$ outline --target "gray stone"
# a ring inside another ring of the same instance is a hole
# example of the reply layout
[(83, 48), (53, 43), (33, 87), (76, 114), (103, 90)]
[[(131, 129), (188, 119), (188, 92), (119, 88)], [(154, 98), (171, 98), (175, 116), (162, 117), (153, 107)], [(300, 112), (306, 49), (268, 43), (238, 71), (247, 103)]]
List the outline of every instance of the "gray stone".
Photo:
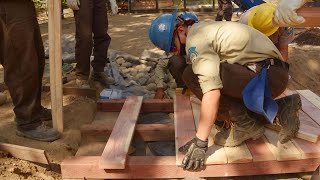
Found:
[(137, 80), (140, 85), (145, 85), (146, 84), (148, 79), (144, 77), (140, 78)]
[(122, 66), (127, 68), (132, 67), (132, 63), (128, 62), (126, 62), (122, 64)]
[(148, 79), (147, 84), (154, 83), (155, 83), (155, 76), (152, 76)]
[(146, 86), (148, 87), (146, 87), (148, 91), (154, 91), (158, 88), (157, 87), (155, 83), (151, 83)]
[(121, 65), (126, 62), (124, 58), (120, 57), (119, 56), (116, 60), (116, 63), (120, 65)]

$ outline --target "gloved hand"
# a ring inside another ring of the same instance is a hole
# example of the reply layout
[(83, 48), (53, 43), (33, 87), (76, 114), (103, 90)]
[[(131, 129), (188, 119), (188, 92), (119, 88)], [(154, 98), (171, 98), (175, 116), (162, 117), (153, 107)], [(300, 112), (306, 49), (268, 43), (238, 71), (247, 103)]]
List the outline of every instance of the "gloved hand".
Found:
[(202, 141), (196, 137), (194, 138), (181, 147), (179, 149), (180, 152), (186, 153), (186, 154), (182, 162), (182, 165), (183, 169), (188, 170), (192, 168), (192, 170), (197, 170), (202, 169), (205, 165), (205, 155), (207, 150), (208, 142), (209, 141)]
[(296, 12), (296, 10), (303, 6), (307, 1), (308, 0), (282, 0), (278, 5), (278, 6), (275, 12), (274, 19), (273, 19), (276, 25), (283, 26), (290, 26), (300, 24), (305, 22), (305, 20), (302, 16), (298, 16)]
[(163, 99), (165, 95), (164, 88), (157, 88), (154, 98), (155, 99)]
[(116, 15), (118, 12), (118, 6), (116, 2), (116, 0), (109, 0), (112, 12), (113, 15)]
[(72, 9), (73, 10), (79, 10), (80, 4), (80, 0), (67, 0), (67, 3), (68, 7)]

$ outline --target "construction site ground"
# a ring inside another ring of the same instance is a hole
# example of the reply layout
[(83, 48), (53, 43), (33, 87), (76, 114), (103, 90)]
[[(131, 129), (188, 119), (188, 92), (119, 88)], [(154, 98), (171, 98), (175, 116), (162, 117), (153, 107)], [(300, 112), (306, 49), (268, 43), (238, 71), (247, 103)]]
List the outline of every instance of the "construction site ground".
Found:
[[(95, 116), (96, 110), (96, 104), (94, 100), (85, 97), (67, 96), (63, 97), (65, 130), (62, 139), (49, 143), (39, 142), (19, 137), (15, 135), (15, 127), (13, 107), (8, 91), (4, 91), (7, 95), (8, 99), (7, 103), (0, 107), (0, 142), (4, 142), (14, 144), (41, 149), (45, 150), (48, 153), (49, 159), (52, 164), (50, 169), (45, 166), (13, 158), (8, 154), (4, 152), (0, 152), (0, 179), (57, 179), (61, 179), (60, 167), (59, 165), (63, 159), (69, 156), (75, 155), (80, 144), (81, 139), (79, 129), (81, 125), (91, 122)], [(128, 53), (137, 56), (141, 54), (143, 50), (155, 48), (148, 38), (148, 28), (152, 20), (160, 14), (121, 14), (116, 16), (109, 16), (109, 34), (112, 38), (110, 48)], [(289, 47), (290, 58), (289, 59), (291, 77), (289, 87), (291, 89), (309, 89), (320, 96), (320, 61), (319, 57), (320, 47), (316, 46), (298, 46), (292, 43)], [(265, 176), (224, 178), (219, 179), (300, 179), (311, 173), (304, 174), (271, 175)], [(72, 11), (65, 10), (65, 14), (66, 18), (62, 20), (62, 30), (63, 34), (74, 34), (75, 30), (75, 26)], [(48, 39), (47, 16), (43, 15), (39, 16), (39, 21), (43, 39)], [(204, 21), (213, 20), (215, 17), (214, 13), (198, 13), (200, 21)], [(42, 102), (45, 107), (50, 107), (50, 92), (43, 92), (42, 97)], [(0, 83), (3, 83), (3, 69), (0, 65)], [(307, 30), (302, 28), (296, 31), (297, 34)], [(236, 13), (233, 20), (237, 20)], [(220, 178), (211, 178), (215, 180)], [(17, 66), (23, 66), (23, 64)]]

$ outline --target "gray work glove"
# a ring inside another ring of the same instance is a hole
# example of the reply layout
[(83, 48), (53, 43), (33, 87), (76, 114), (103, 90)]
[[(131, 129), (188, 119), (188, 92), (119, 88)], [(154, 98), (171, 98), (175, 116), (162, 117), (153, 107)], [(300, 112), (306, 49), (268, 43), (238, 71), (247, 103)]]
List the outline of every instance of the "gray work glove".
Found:
[(182, 162), (182, 165), (183, 169), (188, 170), (192, 168), (192, 170), (196, 170), (203, 169), (205, 165), (205, 155), (207, 150), (208, 142), (209, 141), (202, 141), (196, 137), (194, 138), (181, 147), (179, 149), (180, 152), (186, 153), (186, 154)]
[(67, 0), (67, 5), (70, 9), (75, 10), (79, 10), (80, 4), (80, 0)]

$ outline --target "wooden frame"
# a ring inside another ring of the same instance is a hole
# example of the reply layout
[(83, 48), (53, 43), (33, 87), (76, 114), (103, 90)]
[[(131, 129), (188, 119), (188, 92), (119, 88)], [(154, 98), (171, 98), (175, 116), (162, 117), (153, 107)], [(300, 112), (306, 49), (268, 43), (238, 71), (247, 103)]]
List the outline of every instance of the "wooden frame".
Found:
[[(104, 122), (99, 124), (98, 122), (88, 125), (84, 125), (81, 129), (81, 136), (86, 138), (81, 153), (79, 150), (78, 156), (66, 158), (61, 165), (63, 179), (74, 178), (123, 179), (148, 178), (171, 178), (204, 177), (243, 176), (267, 174), (272, 174), (293, 173), (314, 171), (320, 165), (320, 142), (313, 143), (297, 138), (282, 145), (278, 145), (278, 137), (277, 133), (271, 130), (266, 130), (264, 137), (254, 140), (248, 140), (240, 146), (234, 148), (230, 147), (219, 147), (213, 144), (209, 141), (209, 147), (207, 152), (206, 169), (198, 172), (185, 171), (179, 166), (183, 156), (180, 152), (176, 151), (176, 156), (132, 156), (112, 155), (125, 147), (128, 153), (128, 143), (123, 143), (117, 148), (113, 145), (109, 144), (108, 136), (113, 136), (112, 134), (119, 136), (123, 135), (122, 139), (131, 139), (133, 136), (132, 127), (136, 127), (136, 135), (147, 141), (158, 141), (175, 140), (176, 146), (176, 150), (182, 145), (193, 137), (195, 133), (196, 124), (199, 117), (198, 110), (199, 102), (194, 99), (182, 94), (177, 91), (174, 101), (175, 127), (171, 124), (139, 124), (135, 125), (137, 114), (137, 108), (142, 107), (143, 101), (135, 101), (138, 106), (128, 105), (126, 101), (122, 108), (115, 126), (111, 123)], [(118, 164), (115, 167), (114, 163), (106, 163), (107, 166), (101, 166), (101, 158), (105, 156), (96, 156), (101, 154), (108, 154), (111, 159), (116, 158)], [(129, 118), (122, 114), (127, 114), (132, 111), (133, 116)], [(128, 126), (123, 121), (125, 119), (129, 120), (128, 128), (119, 128)], [(110, 105), (106, 101), (102, 101), (103, 105)], [(320, 109), (313, 108), (313, 111), (318, 111), (320, 114)], [(95, 149), (90, 148), (90, 141)], [(123, 129), (128, 130), (128, 132), (122, 132)], [(101, 120), (101, 114), (97, 119)], [(129, 119), (135, 119), (134, 123)], [(309, 109), (307, 105), (304, 109)], [(210, 139), (215, 138), (210, 135)], [(112, 143), (115, 138), (111, 138)], [(101, 149), (105, 145), (105, 150)], [(106, 150), (111, 148), (110, 152)], [(164, 134), (168, 134), (163, 138)]]

